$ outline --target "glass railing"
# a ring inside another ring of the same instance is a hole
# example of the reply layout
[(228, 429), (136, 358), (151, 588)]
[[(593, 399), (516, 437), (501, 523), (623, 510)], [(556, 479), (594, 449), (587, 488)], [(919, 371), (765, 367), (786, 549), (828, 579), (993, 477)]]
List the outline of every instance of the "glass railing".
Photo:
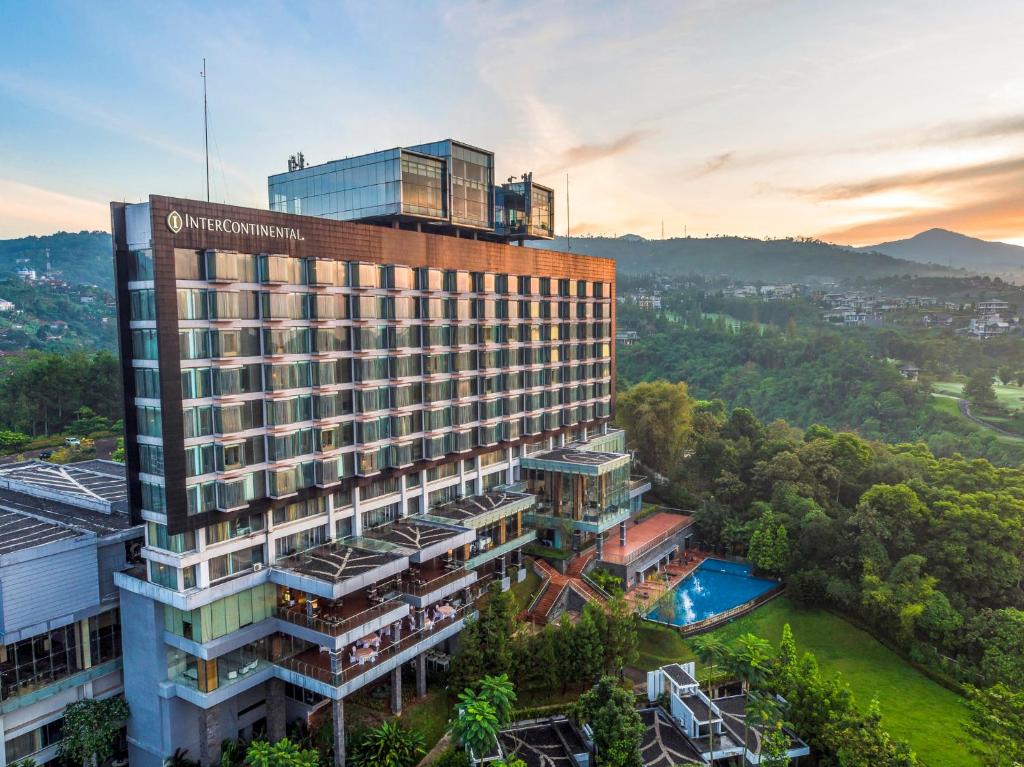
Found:
[(340, 636), (358, 627), (387, 614), (406, 605), (401, 599), (393, 598), (351, 616), (337, 620), (326, 619), (315, 615), (309, 616), (302, 611), (286, 607), (276, 607), (276, 616), (295, 625), (303, 627), (334, 637)]
[(370, 663), (348, 665), (336, 673), (321, 665), (307, 662), (295, 656), (283, 657), (275, 661), (277, 665), (334, 687), (338, 687), (366, 673), (390, 658), (399, 654), (434, 636), (444, 629), (447, 624), (453, 624), (467, 617), (475, 609), (471, 603), (460, 607), (445, 621), (433, 624), (430, 628), (419, 629), (408, 634), (396, 642), (381, 648)]
[(412, 581), (406, 580), (401, 583), (400, 590), (404, 593), (416, 596), (425, 596), (445, 586), (455, 582), (467, 576), (468, 572), (462, 565), (449, 571), (426, 581)]

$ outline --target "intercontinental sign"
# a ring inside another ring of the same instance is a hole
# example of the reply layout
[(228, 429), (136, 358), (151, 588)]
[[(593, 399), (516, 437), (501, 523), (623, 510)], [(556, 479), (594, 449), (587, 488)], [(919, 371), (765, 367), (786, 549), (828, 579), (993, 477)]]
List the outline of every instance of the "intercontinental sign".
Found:
[(173, 209), (167, 216), (166, 221), (168, 229), (174, 234), (186, 229), (249, 235), (272, 238), (303, 241), (304, 239), (299, 228), (239, 221), (231, 218), (197, 216), (187, 213), (183, 215)]

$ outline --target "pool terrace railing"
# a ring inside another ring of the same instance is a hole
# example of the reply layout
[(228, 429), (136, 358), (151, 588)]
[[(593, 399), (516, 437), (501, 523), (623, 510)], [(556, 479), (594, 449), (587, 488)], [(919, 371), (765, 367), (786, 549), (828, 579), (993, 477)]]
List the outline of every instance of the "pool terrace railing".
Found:
[(690, 524), (689, 519), (681, 519), (671, 528), (659, 534), (641, 546), (624, 555), (606, 550), (600, 558), (603, 561), (624, 566), (628, 565), (647, 555), (674, 537)]
[[(654, 619), (647, 615), (643, 616), (644, 620), (677, 630), (683, 637), (692, 636), (707, 631), (729, 622), (748, 613), (781, 594), (785, 588), (784, 584), (778, 583), (773, 588), (746, 602), (692, 623), (680, 625)], [(652, 610), (665, 595), (661, 596), (651, 607)]]

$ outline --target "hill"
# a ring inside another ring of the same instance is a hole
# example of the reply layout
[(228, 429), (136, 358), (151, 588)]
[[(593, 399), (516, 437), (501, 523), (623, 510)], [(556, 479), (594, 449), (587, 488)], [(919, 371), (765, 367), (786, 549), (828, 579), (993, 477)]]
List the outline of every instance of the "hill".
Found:
[(882, 243), (857, 249), (862, 252), (875, 251), (897, 258), (923, 263), (936, 264), (979, 272), (1012, 273), (1024, 273), (1024, 247), (1000, 242), (987, 241), (939, 228), (933, 228), (907, 239)]
[[(861, 252), (815, 240), (782, 239), (766, 240), (728, 236), (709, 238), (676, 238), (664, 240), (647, 240), (631, 235), (619, 238), (601, 237), (573, 237), (572, 251), (616, 259), (619, 272), (638, 274), (654, 272), (677, 274), (725, 275), (734, 279), (768, 282), (799, 282), (841, 280), (860, 278), (871, 279), (894, 275), (953, 275), (957, 273), (945, 267), (906, 260), (875, 252)], [(550, 242), (535, 242), (532, 246), (565, 251), (566, 238), (557, 238)]]
[(97, 231), (84, 231), (76, 233), (62, 231), (51, 235), (26, 237), (0, 241), (0, 279), (11, 277), (16, 270), (23, 267), (33, 269), (40, 273), (44, 272), (46, 267), (46, 250), (49, 250), (50, 265), (52, 270), (61, 273), (61, 278), (72, 285), (79, 284), (95, 285), (108, 290), (113, 289), (113, 267), (111, 237), (109, 233)]

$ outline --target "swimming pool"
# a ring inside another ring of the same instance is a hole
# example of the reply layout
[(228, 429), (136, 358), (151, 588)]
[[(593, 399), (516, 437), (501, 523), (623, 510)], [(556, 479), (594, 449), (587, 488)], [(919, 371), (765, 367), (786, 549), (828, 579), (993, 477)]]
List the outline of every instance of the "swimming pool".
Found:
[(775, 581), (753, 577), (751, 565), (707, 558), (702, 563), (655, 606), (647, 615), (649, 619), (679, 626), (686, 625), (703, 620), (749, 601), (771, 590), (777, 585)]

